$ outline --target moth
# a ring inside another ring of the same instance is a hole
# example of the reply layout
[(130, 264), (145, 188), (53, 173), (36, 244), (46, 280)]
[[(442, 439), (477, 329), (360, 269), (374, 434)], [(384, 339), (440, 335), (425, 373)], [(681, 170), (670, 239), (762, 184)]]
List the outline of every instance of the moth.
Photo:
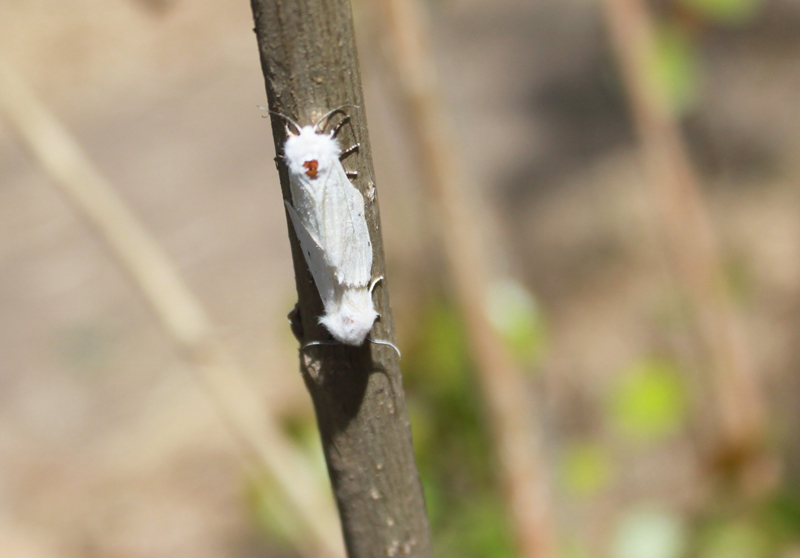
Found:
[[(292, 203), (285, 201), (285, 205), (306, 261), (323, 303), (324, 313), (319, 320), (337, 342), (360, 347), (367, 339), (372, 343), (389, 345), (399, 353), (395, 345), (387, 341), (374, 340), (368, 337), (378, 314), (374, 307), (372, 292), (380, 277), (372, 279), (372, 245), (365, 215), (364, 197), (351, 182), (341, 162), (342, 151), (335, 137), (338, 130), (348, 117), (327, 133), (319, 127), (344, 107), (340, 107), (329, 112), (312, 125), (301, 126), (286, 116), (274, 112), (286, 121), (287, 140), (284, 145), (283, 156), (288, 168)], [(317, 341), (308, 343), (304, 347), (325, 343)], [(346, 152), (358, 148), (357, 144)]]

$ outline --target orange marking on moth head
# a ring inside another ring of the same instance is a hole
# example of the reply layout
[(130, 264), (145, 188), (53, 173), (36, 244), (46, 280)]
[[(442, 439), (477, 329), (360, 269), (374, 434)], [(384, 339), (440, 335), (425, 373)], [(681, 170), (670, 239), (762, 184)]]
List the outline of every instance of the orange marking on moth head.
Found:
[(305, 174), (312, 179), (315, 179), (318, 175), (318, 160), (311, 160), (303, 163), (304, 168), (308, 169)]

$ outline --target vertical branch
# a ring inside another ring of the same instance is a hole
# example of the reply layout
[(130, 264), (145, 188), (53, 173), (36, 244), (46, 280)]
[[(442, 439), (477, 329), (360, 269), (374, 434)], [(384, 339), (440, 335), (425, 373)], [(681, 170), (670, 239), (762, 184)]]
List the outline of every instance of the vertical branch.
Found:
[[(341, 516), (346, 546), (351, 558), (404, 555), (430, 557), (432, 549), (420, 482), (418, 478), (397, 355), (387, 347), (366, 343), (360, 347), (323, 344), (300, 351), (300, 366), (315, 408), (332, 485)], [(251, 0), (260, 55), (270, 108), (307, 125), (331, 109), (345, 105), (361, 107), (348, 110), (352, 125), (344, 127), (338, 137), (343, 147), (359, 142), (360, 148), (347, 158), (344, 166), (359, 173), (354, 183), (364, 195), (366, 215), (374, 252), (373, 277), (386, 275), (375, 184), (349, 0)], [(298, 293), (298, 318), (294, 326), (302, 344), (328, 336), (317, 320), (324, 310), (292, 228), (287, 218)], [(372, 331), (373, 338), (394, 341), (394, 329), (385, 280), (375, 287), (375, 301), (380, 317)], [(286, 137), (284, 122), (274, 116), (272, 122), (276, 152), (280, 154)], [(282, 162), (279, 167), (284, 200), (291, 200), (287, 171)]]
[(718, 457), (725, 456), (737, 466), (749, 460), (763, 442), (764, 412), (763, 396), (754, 375), (741, 320), (730, 300), (720, 255), (708, 213), (703, 201), (678, 125), (667, 100), (665, 90), (654, 70), (655, 50), (653, 24), (642, 0), (605, 0), (602, 5), (631, 105), (647, 174), (652, 184), (654, 198), (660, 212), (662, 231), (670, 263), (687, 298), (695, 332), (700, 342), (699, 359), (708, 374), (708, 387), (715, 424)]
[(528, 387), (500, 337), (489, 321), (485, 309), (487, 286), (492, 278), (479, 225), (487, 221), (481, 217), (478, 201), (473, 198), (465, 165), (454, 148), (457, 142), (447, 123), (446, 111), (442, 104), (423, 8), (418, 0), (385, 0), (382, 4), (400, 80), (402, 93), (408, 106), (418, 157), (424, 166), (429, 188), (438, 209), (443, 246), (448, 260), (450, 278), (464, 319), (489, 422), (500, 472), (499, 477), (510, 514), (520, 556), (527, 558), (548, 558), (555, 555), (555, 539), (546, 465), (539, 446), (541, 436), (531, 413), (531, 400)]

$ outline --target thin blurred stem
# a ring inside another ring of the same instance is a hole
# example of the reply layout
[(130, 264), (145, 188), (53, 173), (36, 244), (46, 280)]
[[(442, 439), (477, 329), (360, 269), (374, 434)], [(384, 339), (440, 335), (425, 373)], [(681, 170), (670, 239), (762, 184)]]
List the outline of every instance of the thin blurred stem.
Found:
[(213, 398), (224, 421), (251, 458), (268, 472), (282, 491), (291, 507), (304, 523), (306, 533), (293, 542), (308, 556), (324, 555), (333, 558), (342, 556), (342, 546), (332, 505), (322, 497), (308, 463), (282, 432), (271, 414), (215, 334), (213, 326), (203, 307), (186, 285), (173, 262), (130, 211), (67, 130), (16, 74), (0, 61), (0, 113), (54, 180), (73, 207), (84, 216), (140, 290), (167, 332), (197, 368), (198, 376)]
[(677, 122), (668, 102), (664, 88), (654, 70), (655, 50), (653, 22), (642, 0), (604, 0), (601, 4), (628, 94), (640, 143), (647, 176), (652, 185), (653, 196), (660, 212), (662, 232), (670, 263), (681, 288), (688, 299), (689, 309), (701, 347), (699, 359), (709, 374), (709, 389), (717, 432), (717, 455), (749, 456), (763, 443), (765, 416), (763, 396), (755, 377), (741, 318), (733, 307), (724, 275), (721, 257), (708, 213)]
[(495, 329), (491, 325), (484, 309), (491, 274), (479, 225), (488, 222), (479, 214), (480, 203), (472, 197), (472, 189), (463, 186), (468, 182), (465, 164), (454, 148), (457, 143), (449, 127), (438, 84), (423, 7), (418, 0), (384, 0), (385, 15), (404, 97), (408, 105), (419, 157), (425, 169), (429, 189), (435, 199), (440, 219), (439, 227), (450, 270), (450, 278), (463, 316), (485, 402), (498, 462), (501, 466), (501, 480), (511, 516), (520, 555), (529, 558), (549, 558), (555, 554), (555, 540), (546, 464), (539, 448), (540, 434), (531, 415), (532, 402), (522, 375)]

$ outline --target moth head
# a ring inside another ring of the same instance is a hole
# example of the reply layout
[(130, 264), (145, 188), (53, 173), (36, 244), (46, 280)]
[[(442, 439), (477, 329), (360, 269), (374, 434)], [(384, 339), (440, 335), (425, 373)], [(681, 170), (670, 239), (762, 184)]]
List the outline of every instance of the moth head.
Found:
[(306, 126), (299, 129), (298, 133), (294, 134), (289, 131), (289, 136), (284, 146), (284, 156), (291, 173), (297, 175), (304, 175), (311, 179), (316, 179), (318, 175), (323, 174), (333, 165), (337, 162), (341, 151), (335, 139), (329, 135), (317, 133), (313, 126)]
[(369, 334), (378, 315), (374, 308), (371, 294), (366, 287), (346, 289), (339, 304), (332, 308), (324, 315), (319, 320), (336, 340), (344, 344), (358, 346), (362, 345)]

